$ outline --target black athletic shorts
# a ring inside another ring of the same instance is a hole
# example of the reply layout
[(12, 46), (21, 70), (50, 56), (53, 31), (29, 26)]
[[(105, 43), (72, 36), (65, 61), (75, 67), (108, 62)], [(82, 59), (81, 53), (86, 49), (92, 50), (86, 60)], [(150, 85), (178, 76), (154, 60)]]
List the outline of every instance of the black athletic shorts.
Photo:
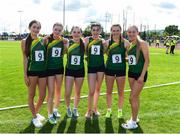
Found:
[(57, 74), (62, 75), (64, 74), (64, 68), (59, 68), (61, 69), (48, 69), (47, 72), (47, 76), (50, 76), (59, 75)]
[(105, 74), (111, 76), (121, 77), (126, 76), (126, 70), (115, 70), (107, 69), (106, 67), (105, 72)]
[[(138, 80), (138, 78), (139, 78), (141, 74), (137, 73), (128, 72), (128, 77), (131, 78), (135, 78), (133, 79)], [(146, 72), (144, 78), (144, 82), (146, 82), (147, 81), (148, 73), (149, 72)]]
[(98, 67), (88, 67), (88, 73), (94, 73), (101, 72), (105, 72), (105, 67), (106, 66), (102, 65)]
[(46, 77), (47, 76), (47, 72), (45, 71), (27, 71), (27, 76), (38, 76), (40, 78)]
[(84, 68), (77, 70), (73, 70), (66, 68), (65, 72), (65, 76), (71, 76), (77, 78), (84, 77), (85, 75), (85, 69)]

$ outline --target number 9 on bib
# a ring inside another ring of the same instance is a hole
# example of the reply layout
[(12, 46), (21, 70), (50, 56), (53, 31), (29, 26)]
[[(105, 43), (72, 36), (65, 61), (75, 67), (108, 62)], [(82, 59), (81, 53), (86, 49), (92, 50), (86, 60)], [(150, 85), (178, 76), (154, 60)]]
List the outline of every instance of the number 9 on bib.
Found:
[(44, 61), (44, 51), (35, 51), (35, 61)]
[(128, 57), (128, 61), (129, 65), (136, 65), (136, 57), (133, 55), (129, 55)]
[(115, 54), (113, 55), (112, 56), (112, 63), (122, 63), (121, 54)]
[(80, 65), (80, 56), (78, 56), (72, 55), (71, 58), (71, 65)]

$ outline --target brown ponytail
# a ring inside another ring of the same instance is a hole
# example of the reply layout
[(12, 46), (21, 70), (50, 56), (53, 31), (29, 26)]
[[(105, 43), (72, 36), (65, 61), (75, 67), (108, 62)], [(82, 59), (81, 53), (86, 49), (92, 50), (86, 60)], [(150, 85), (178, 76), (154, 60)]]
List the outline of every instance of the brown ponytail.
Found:
[(26, 39), (25, 46), (25, 51), (26, 57), (29, 57), (30, 53), (30, 50), (31, 44), (33, 40), (30, 33), (29, 33)]
[(84, 55), (85, 50), (84, 43), (82, 39), (80, 37), (80, 50)]

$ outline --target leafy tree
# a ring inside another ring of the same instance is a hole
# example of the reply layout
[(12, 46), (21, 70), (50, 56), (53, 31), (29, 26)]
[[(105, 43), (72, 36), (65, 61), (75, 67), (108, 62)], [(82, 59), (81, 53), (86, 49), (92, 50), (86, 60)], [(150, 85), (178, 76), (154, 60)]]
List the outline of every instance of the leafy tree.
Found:
[(166, 26), (165, 29), (164, 33), (168, 34), (169, 35), (178, 35), (179, 32), (178, 27), (179, 26), (173, 25), (168, 25), (170, 26)]

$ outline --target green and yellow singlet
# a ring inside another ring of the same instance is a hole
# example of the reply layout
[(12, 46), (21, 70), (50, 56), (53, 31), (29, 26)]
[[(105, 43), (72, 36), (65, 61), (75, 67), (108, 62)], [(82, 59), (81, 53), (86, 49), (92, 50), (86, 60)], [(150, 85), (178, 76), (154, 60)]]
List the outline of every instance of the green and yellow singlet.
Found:
[(46, 49), (45, 45), (42, 44), (42, 38), (36, 38), (38, 39), (34, 39), (31, 44), (30, 51), (30, 55), (28, 59), (28, 71), (45, 71), (46, 69)]
[(89, 43), (88, 43), (86, 48), (87, 56), (87, 62), (89, 67), (98, 67), (104, 65), (104, 50), (102, 42), (102, 40), (100, 39), (94, 40), (91, 36), (89, 39)]
[(107, 52), (108, 57), (106, 63), (106, 67), (107, 69), (116, 70), (122, 70), (122, 71), (126, 70), (126, 64), (125, 55), (126, 49), (124, 45), (124, 41), (122, 41), (118, 43), (115, 42), (111, 40), (109, 43), (109, 44)]
[(128, 60), (129, 68), (129, 72), (136, 73), (140, 74), (141, 73), (143, 69), (144, 63), (145, 62), (143, 54), (141, 50), (140, 51), (138, 62), (137, 63), (136, 54), (137, 45), (136, 44), (132, 44), (128, 51)]
[(51, 41), (53, 42), (48, 43), (47, 48), (47, 69), (58, 69), (63, 68), (63, 62), (64, 46), (63, 39), (58, 39), (56, 40)]
[(73, 70), (78, 70), (84, 68), (84, 53), (81, 52), (80, 48), (80, 44), (75, 42), (72, 40), (69, 41), (69, 46), (67, 52), (67, 61), (66, 68)]

